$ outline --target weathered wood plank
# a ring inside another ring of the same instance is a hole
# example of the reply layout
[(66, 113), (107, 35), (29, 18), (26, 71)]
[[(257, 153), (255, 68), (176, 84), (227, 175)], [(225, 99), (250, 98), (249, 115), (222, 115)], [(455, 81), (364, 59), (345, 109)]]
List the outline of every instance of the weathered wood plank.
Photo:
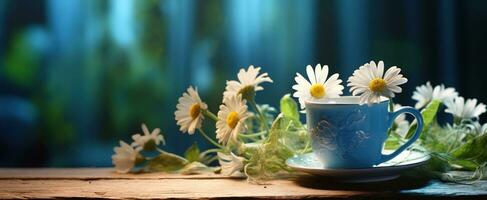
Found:
[(415, 199), (444, 199), (449, 198), (487, 199), (487, 181), (481, 181), (473, 185), (446, 184), (434, 181), (403, 178), (393, 181), (378, 183), (356, 184), (346, 184), (334, 183), (329, 180), (307, 176), (302, 176), (291, 179), (273, 180), (264, 185), (250, 184), (244, 179), (232, 179), (213, 174), (208, 174), (188, 176), (173, 174), (156, 173), (152, 174), (115, 174), (111, 168), (91, 169), (0, 169), (0, 199), (13, 198), (132, 198), (136, 199), (169, 198), (279, 198), (284, 199), (307, 198), (364, 198), (368, 197), (400, 199), (404, 198)]
[(218, 180), (214, 179), (166, 179), (156, 180), (152, 179), (140, 180), (124, 180), (108, 179), (106, 180), (95, 180), (91, 181), (85, 180), (0, 180), (0, 198), (67, 198), (129, 198), (142, 199), (165, 198), (220, 198), (243, 197), (270, 198), (285, 198), (324, 197), (333, 197), (337, 198), (358, 197), (370, 196), (374, 192), (358, 191), (322, 190), (302, 187), (298, 187), (291, 181), (282, 180), (274, 181), (269, 185), (262, 185), (250, 184), (243, 180), (222, 179)]
[(123, 174), (116, 173), (113, 168), (0, 168), (0, 179), (50, 179), (98, 179), (193, 179), (216, 178), (244, 178), (242, 177), (227, 177), (217, 174), (211, 172), (207, 172), (200, 174), (184, 175), (180, 174), (158, 173)]
[[(149, 179), (141, 180), (137, 179), (131, 180), (103, 179), (97, 180), (13, 180), (0, 180), (0, 199), (11, 198), (132, 198), (136, 199), (171, 198), (264, 198), (280, 198), (285, 199), (308, 198), (363, 198), (367, 197), (382, 198), (387, 197), (397, 199), (405, 198), (424, 199), (430, 199), (434, 198), (445, 199), (449, 197), (459, 198), (463, 197), (483, 199), (487, 198), (486, 193), (477, 193), (480, 191), (474, 190), (469, 193), (462, 189), (456, 189), (457, 185), (444, 185), (437, 190), (431, 189), (427, 189), (429, 193), (423, 193), (423, 189), (413, 189), (402, 191), (387, 190), (387, 188), (378, 188), (370, 190), (340, 188), (327, 189), (298, 186), (295, 181), (287, 180), (275, 180), (266, 185), (249, 184), (245, 180), (231, 179)], [(452, 196), (445, 194), (445, 190), (456, 195)], [(480, 196), (469, 196), (471, 195), (482, 195)]]

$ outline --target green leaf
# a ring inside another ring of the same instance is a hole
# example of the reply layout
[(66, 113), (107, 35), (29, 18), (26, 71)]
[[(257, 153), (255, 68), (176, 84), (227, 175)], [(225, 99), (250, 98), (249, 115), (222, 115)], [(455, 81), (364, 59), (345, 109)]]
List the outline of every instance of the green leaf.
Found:
[(430, 152), (443, 153), (447, 153), (451, 151), (451, 149), (456, 148), (456, 146), (460, 144), (458, 139), (460, 131), (463, 131), (455, 128), (450, 129), (450, 128), (441, 127), (438, 123), (432, 123), (427, 130), (423, 131), (421, 137), (422, 145)]
[(283, 96), (280, 101), (280, 107), (281, 113), (285, 116), (299, 121), (299, 112), (297, 103), (295, 102), (293, 98), (291, 98), (290, 94), (287, 94)]
[(195, 142), (194, 144), (187, 149), (184, 154), (185, 158), (190, 162), (200, 161), (200, 150)]
[(246, 174), (251, 181), (259, 181), (268, 179), (277, 176), (281, 172), (286, 172), (291, 170), (285, 163), (286, 159), (302, 151), (309, 142), (309, 137), (304, 126), (293, 118), (288, 117), (281, 113), (273, 123), (268, 138), (262, 143), (257, 143), (253, 145), (245, 144), (244, 147), (243, 152), (248, 159), (245, 169)]
[[(428, 128), (435, 118), (439, 108), (441, 102), (437, 100), (433, 100), (433, 101), (429, 103), (427, 107), (424, 108), (421, 112), (421, 114), (423, 118), (423, 126), (422, 133)], [(415, 132), (417, 127), (417, 123), (413, 123), (407, 133), (406, 138), (410, 138)]]
[[(462, 159), (475, 162), (478, 164), (482, 163), (487, 162), (487, 150), (486, 152), (487, 144), (487, 134), (483, 134), (472, 139), (456, 149), (452, 152), (452, 156), (453, 156), (458, 159)], [(468, 169), (472, 168), (471, 164), (467, 162), (463, 162), (461, 163), (466, 163), (469, 165), (465, 165), (459, 164)]]
[(150, 160), (149, 161), (146, 167), (147, 170), (151, 172), (173, 172), (182, 169), (188, 162), (187, 160), (175, 154), (163, 151), (161, 151), (160, 155)]
[(425, 167), (427, 171), (434, 171), (443, 173), (444, 172), (450, 171), (451, 167), (449, 163), (450, 157), (448, 154), (444, 153), (431, 153), (431, 159), (427, 164)]
[(384, 146), (384, 149), (391, 149), (391, 150), (399, 148), (401, 145), (401, 143), (399, 139), (400, 136), (393, 132), (387, 139)]
[(213, 171), (213, 169), (199, 162), (192, 162), (188, 164), (180, 170), (180, 173), (185, 175), (196, 174), (200, 174), (205, 172), (209, 172)]

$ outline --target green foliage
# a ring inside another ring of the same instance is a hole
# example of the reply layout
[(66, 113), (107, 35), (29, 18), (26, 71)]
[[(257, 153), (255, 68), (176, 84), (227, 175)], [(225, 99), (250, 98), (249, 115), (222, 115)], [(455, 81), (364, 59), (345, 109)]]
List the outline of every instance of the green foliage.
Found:
[(202, 163), (198, 162), (194, 161), (196, 162), (192, 162), (184, 166), (179, 172), (179, 173), (187, 175), (192, 174), (196, 174), (207, 171), (208, 172), (213, 171), (213, 169), (209, 167)]
[(298, 104), (288, 94), (281, 98), (280, 110), (281, 108), (281, 113), (273, 124), (272, 128), (283, 132), (283, 137), (280, 138), (280, 142), (284, 145), (291, 149), (295, 154), (304, 153), (309, 150), (310, 140), (306, 127), (301, 123), (299, 116)]
[[(434, 100), (421, 112), (423, 116), (425, 125), (420, 138), (421, 143), (421, 147), (430, 152), (432, 159), (424, 169), (425, 172), (429, 173), (432, 177), (451, 182), (463, 182), (483, 178), (483, 174), (487, 161), (487, 154), (485, 150), (487, 146), (487, 134), (481, 134), (472, 129), (472, 121), (452, 125), (448, 124), (442, 128), (436, 121), (436, 116), (440, 103)], [(470, 171), (470, 173), (455, 173), (451, 170), (463, 170)], [(414, 123), (407, 134), (410, 135), (415, 128)]]
[(289, 171), (288, 167), (286, 166), (285, 161), (294, 154), (292, 150), (281, 142), (280, 139), (286, 136), (286, 131), (280, 128), (285, 126), (284, 124), (286, 120), (281, 114), (275, 121), (270, 131), (269, 138), (261, 144), (259, 144), (257, 148), (249, 150), (251, 151), (246, 153), (249, 157), (248, 162), (245, 167), (245, 172), (250, 180), (256, 181), (265, 180), (274, 177), (278, 172), (285, 171)]
[[(265, 126), (261, 122), (260, 116), (256, 114), (254, 114), (245, 121), (247, 128), (247, 132), (245, 133), (250, 134), (265, 131)], [(274, 114), (276, 113), (276, 109), (273, 107), (267, 104), (261, 104), (263, 105), (258, 105), (258, 108), (265, 117), (266, 121), (268, 124), (268, 126), (271, 126), (272, 122), (274, 119)]]
[[(276, 113), (277, 112), (275, 108), (267, 104), (260, 104), (262, 105), (258, 105), (259, 110), (261, 111), (264, 116), (266, 121), (269, 126), (271, 126), (273, 120)], [(261, 128), (258, 130), (262, 131), (265, 130), (265, 127), (261, 124), (259, 128)]]
[(487, 162), (487, 134), (483, 134), (478, 136), (477, 136), (452, 151), (452, 156), (453, 156), (464, 161), (458, 165), (460, 165), (469, 170), (475, 170), (479, 164)]
[(401, 139), (399, 135), (398, 135), (394, 132), (393, 131), (391, 135), (390, 133), (385, 143), (384, 148), (389, 150), (396, 149), (400, 147), (402, 143), (401, 144)]
[(174, 172), (179, 170), (186, 166), (189, 162), (185, 159), (175, 154), (163, 151), (160, 151), (160, 154), (156, 157), (148, 161), (148, 163), (146, 166), (146, 170), (150, 171), (151, 172)]
[(427, 131), (422, 132), (422, 136), (421, 139), (422, 145), (428, 150), (432, 152), (438, 152), (449, 153), (452, 147), (453, 143), (457, 143), (459, 134), (456, 129), (446, 129), (442, 127), (437, 124), (433, 124)]
[[(159, 1), (135, 1), (137, 11), (135, 17), (139, 23), (137, 27), (140, 28), (138, 45), (141, 51), (143, 56), (149, 59), (153, 60), (157, 60), (164, 56), (165, 52), (164, 43), (161, 44), (162, 41), (159, 39), (166, 37), (165, 31), (167, 28), (167, 24), (162, 12), (159, 11)], [(155, 41), (161, 41), (161, 42), (153, 42)]]
[(283, 96), (280, 101), (280, 105), (281, 113), (286, 117), (299, 121), (299, 115), (298, 106), (296, 102), (290, 97), (290, 94), (287, 94)]
[(452, 154), (453, 155), (459, 158), (471, 158), (487, 160), (487, 153), (485, 150), (487, 146), (487, 134), (482, 134), (484, 135), (477, 136), (467, 142), (463, 145), (453, 151)]
[[(421, 111), (421, 114), (423, 118), (423, 127), (422, 132), (429, 128), (430, 125), (436, 117), (439, 107), (441, 103), (440, 101), (435, 100), (431, 102)], [(406, 136), (406, 138), (408, 138), (412, 137), (416, 130), (417, 126), (417, 124), (413, 124), (410, 128)]]
[(245, 172), (249, 179), (253, 181), (260, 181), (275, 177), (281, 172), (289, 172), (290, 170), (285, 163), (286, 160), (292, 156), (303, 152), (308, 148), (309, 140), (306, 130), (299, 120), (299, 116), (298, 107), (292, 105), (297, 105), (293, 99), (283, 96), (284, 101), (281, 101), (281, 112), (272, 124), (268, 137), (261, 143), (257, 143), (245, 146), (243, 150), (245, 157), (249, 159), (245, 167)]
[(184, 154), (186, 159), (190, 162), (200, 161), (200, 150), (196, 143), (195, 143), (187, 149)]
[[(417, 150), (429, 152), (432, 158), (429, 162), (427, 166), (422, 167), (420, 171), (425, 175), (445, 181), (452, 182), (464, 182), (482, 178), (487, 165), (487, 153), (485, 150), (487, 147), (487, 134), (477, 133), (474, 127), (473, 121), (468, 120), (458, 124), (441, 126), (436, 122), (436, 118), (441, 102), (437, 101), (432, 101), (428, 106), (423, 109), (421, 113), (424, 120), (424, 126), (421, 134), (420, 141), (421, 145), (412, 146)], [(404, 143), (404, 139), (400, 138), (393, 130), (391, 137), (389, 137), (385, 145), (385, 149), (395, 149), (399, 146)], [(417, 124), (413, 123), (408, 131), (407, 138), (410, 138), (415, 131)], [(454, 170), (465, 170), (468, 172), (462, 173), (458, 173)]]
[(210, 164), (218, 158), (214, 154), (223, 150), (219, 148), (212, 149), (208, 149), (204, 151), (201, 151), (196, 142), (186, 150), (184, 154), (185, 158), (190, 162), (199, 162), (203, 164), (209, 165)]
[[(425, 136), (421, 139), (422, 145), (431, 155), (432, 159), (423, 170), (433, 178), (437, 178), (444, 181), (453, 182), (466, 182), (481, 178), (483, 178), (482, 170), (484, 170), (487, 160), (484, 152), (486, 143), (484, 135), (469, 137), (465, 137), (468, 135), (477, 134), (463, 124), (443, 127), (434, 122), (431, 127), (426, 131), (422, 133)], [(458, 173), (453, 170), (464, 170), (469, 171), (464, 173)]]
[(35, 78), (37, 74), (40, 57), (34, 52), (27, 39), (27, 34), (17, 34), (11, 43), (5, 59), (5, 66), (3, 69), (5, 75), (9, 80), (18, 85), (24, 87), (29, 87), (33, 85)]
[(49, 101), (42, 101), (37, 104), (44, 105), (40, 109), (40, 111), (44, 117), (41, 119), (43, 128), (45, 130), (50, 130), (44, 133), (46, 137), (50, 144), (59, 145), (67, 145), (72, 144), (75, 140), (75, 129), (72, 123), (66, 118), (67, 114), (65, 108), (66, 106), (63, 104), (64, 100), (58, 97), (54, 97)]

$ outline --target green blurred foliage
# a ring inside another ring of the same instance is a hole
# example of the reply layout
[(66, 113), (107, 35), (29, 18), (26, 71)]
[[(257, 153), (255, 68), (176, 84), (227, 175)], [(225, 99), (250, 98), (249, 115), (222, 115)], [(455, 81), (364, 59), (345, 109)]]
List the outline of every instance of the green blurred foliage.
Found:
[(3, 72), (7, 78), (15, 84), (22, 87), (26, 88), (30, 88), (34, 82), (36, 77), (38, 73), (38, 67), (40, 58), (38, 54), (31, 49), (27, 36), (28, 35), (23, 33), (16, 34), (14, 39), (10, 42), (8, 50), (4, 62), (5, 67), (3, 68)]

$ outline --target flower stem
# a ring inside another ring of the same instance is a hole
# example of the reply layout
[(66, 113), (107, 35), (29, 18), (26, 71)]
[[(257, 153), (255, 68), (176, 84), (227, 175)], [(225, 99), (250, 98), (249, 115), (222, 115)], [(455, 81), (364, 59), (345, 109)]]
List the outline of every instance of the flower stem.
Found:
[[(156, 150), (160, 153), (167, 153), (167, 152), (157, 147), (156, 146)], [(149, 158), (152, 159), (154, 158)]]
[(198, 128), (198, 129), (201, 134), (202, 135), (204, 136), (206, 140), (207, 140), (211, 143), (219, 148), (224, 149), (225, 149), (225, 148), (216, 142), (212, 139), (200, 128)]
[(394, 103), (392, 98), (389, 98), (389, 108), (390, 112), (394, 112), (397, 110), (394, 110)]
[(265, 129), (266, 129), (267, 132), (269, 132), (269, 128), (267, 123), (265, 117), (258, 107), (254, 99), (255, 98), (251, 98), (250, 100), (249, 98), (249, 102), (252, 107), (257, 113), (260, 117)]
[(204, 111), (203, 109), (203, 114), (216, 122), (217, 120), (218, 122), (218, 120), (217, 116), (210, 111), (206, 109)]
[(207, 161), (205, 162), (210, 163), (211, 163), (219, 158), (216, 156), (213, 157)]
[(254, 141), (258, 141), (265, 135), (266, 131), (261, 131), (263, 132), (260, 132), (252, 134), (240, 134), (237, 136), (241, 139), (245, 140), (245, 139)]
[(265, 134), (267, 132), (265, 131), (261, 131), (261, 132), (250, 134), (239, 134), (239, 136), (246, 138), (257, 137)]
[(222, 150), (218, 148), (215, 149), (209, 149), (202, 152), (201, 151), (201, 155), (206, 155), (206, 154), (219, 152)]
[[(389, 98), (389, 112), (396, 112), (396, 110), (394, 110), (394, 103), (392, 99), (393, 98)], [(393, 122), (391, 127), (387, 129), (387, 136), (390, 136), (393, 130), (396, 130), (396, 126), (395, 128), (396, 124), (394, 123)]]
[(255, 142), (259, 141), (262, 139), (255, 137), (242, 137), (242, 135), (239, 135), (238, 138), (244, 143), (249, 142), (247, 141)]
[(460, 125), (462, 121), (463, 120), (459, 117), (454, 116), (454, 119), (453, 120), (455, 125)]

